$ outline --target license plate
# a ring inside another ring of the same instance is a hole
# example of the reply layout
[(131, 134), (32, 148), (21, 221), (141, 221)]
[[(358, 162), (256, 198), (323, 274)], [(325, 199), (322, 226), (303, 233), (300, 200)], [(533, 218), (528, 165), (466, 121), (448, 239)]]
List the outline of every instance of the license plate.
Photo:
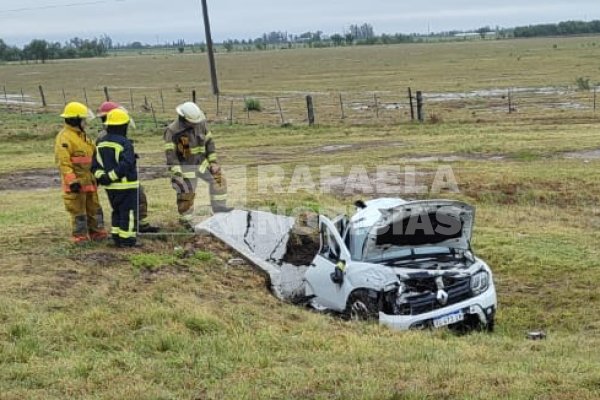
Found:
[(433, 324), (435, 328), (439, 328), (445, 326), (465, 320), (464, 319), (464, 315), (462, 311), (458, 311), (453, 313), (442, 316), (433, 320)]

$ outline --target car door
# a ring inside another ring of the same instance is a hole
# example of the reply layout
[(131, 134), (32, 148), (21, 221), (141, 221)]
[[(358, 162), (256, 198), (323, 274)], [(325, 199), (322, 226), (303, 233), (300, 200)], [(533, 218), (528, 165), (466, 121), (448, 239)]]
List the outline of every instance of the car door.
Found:
[(321, 216), (319, 221), (321, 244), (320, 249), (311, 266), (306, 273), (306, 280), (316, 298), (315, 300), (321, 305), (330, 309), (340, 311), (344, 310), (346, 306), (346, 301), (347, 291), (344, 284), (337, 284), (332, 281), (331, 274), (335, 271), (336, 265), (339, 261), (343, 261), (347, 265), (350, 261), (350, 254), (343, 242), (336, 226), (328, 219)]

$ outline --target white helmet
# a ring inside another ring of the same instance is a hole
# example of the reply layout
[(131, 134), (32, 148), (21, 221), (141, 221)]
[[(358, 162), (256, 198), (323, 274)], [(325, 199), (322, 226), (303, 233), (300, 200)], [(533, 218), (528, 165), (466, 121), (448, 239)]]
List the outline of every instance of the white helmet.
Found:
[(206, 116), (202, 111), (195, 103), (191, 102), (186, 102), (176, 107), (176, 110), (179, 116), (183, 117), (187, 121), (192, 124), (196, 124), (206, 120)]

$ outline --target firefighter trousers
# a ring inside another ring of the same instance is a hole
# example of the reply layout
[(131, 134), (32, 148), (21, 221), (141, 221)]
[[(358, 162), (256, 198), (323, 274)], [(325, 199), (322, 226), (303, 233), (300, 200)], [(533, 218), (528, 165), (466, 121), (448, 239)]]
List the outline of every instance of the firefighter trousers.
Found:
[(225, 177), (221, 171), (213, 175), (208, 169), (205, 173), (196, 173), (196, 178), (174, 177), (171, 179), (171, 183), (177, 195), (177, 205), (178, 211), (182, 219), (189, 220), (193, 216), (195, 195), (198, 179), (202, 180), (208, 184), (211, 204), (213, 210), (217, 208), (226, 206), (227, 196), (227, 185)]
[(139, 220), (140, 224), (143, 224), (148, 222), (146, 220), (148, 216), (148, 205), (147, 198), (144, 187), (140, 185), (139, 190)]
[(112, 209), (111, 219), (112, 225), (111, 231), (112, 237), (116, 245), (123, 246), (131, 246), (136, 244), (136, 237), (138, 217), (138, 189), (111, 189), (107, 188), (106, 192)]
[(73, 237), (87, 237), (88, 235), (101, 234), (104, 232), (104, 221), (103, 212), (99, 202), (97, 192), (82, 192), (78, 193), (63, 193), (63, 198), (66, 210), (70, 214), (71, 218), (72, 233)]

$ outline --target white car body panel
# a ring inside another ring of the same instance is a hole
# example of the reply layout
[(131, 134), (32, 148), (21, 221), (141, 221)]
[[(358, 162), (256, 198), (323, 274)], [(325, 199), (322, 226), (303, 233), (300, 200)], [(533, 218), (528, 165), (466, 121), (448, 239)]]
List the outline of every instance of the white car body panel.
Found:
[[(497, 305), (496, 293), (490, 268), (481, 260), (473, 256), (469, 267), (428, 271), (394, 267), (375, 263), (352, 260), (350, 253), (334, 223), (325, 217), (320, 216), (321, 233), (329, 232), (330, 237), (336, 240), (340, 255), (332, 254), (329, 259), (322, 254), (316, 256), (312, 266), (305, 272), (306, 295), (313, 297), (312, 302), (319, 309), (324, 308), (341, 313), (348, 311), (348, 299), (355, 290), (364, 289), (375, 292), (382, 292), (401, 285), (403, 281), (415, 273), (428, 274), (428, 278), (451, 275), (465, 280), (482, 270), (489, 274), (489, 286), (484, 292), (459, 302), (417, 315), (392, 315), (379, 311), (379, 322), (394, 329), (407, 329), (431, 324), (432, 320), (460, 310), (466, 315), (475, 315), (483, 325), (492, 322)], [(446, 247), (468, 252), (472, 233), (474, 210), (465, 203), (443, 200), (408, 202), (401, 199), (382, 198), (366, 202), (366, 207), (357, 211), (348, 221), (354, 229), (368, 229), (371, 235), (376, 228), (394, 221), (393, 210), (408, 208), (425, 212), (441, 207), (459, 215), (464, 225), (460, 237), (430, 245), (414, 246), (418, 248), (437, 247)], [(334, 283), (331, 276), (339, 260), (345, 264), (342, 284)], [(324, 251), (323, 242), (320, 254)]]

